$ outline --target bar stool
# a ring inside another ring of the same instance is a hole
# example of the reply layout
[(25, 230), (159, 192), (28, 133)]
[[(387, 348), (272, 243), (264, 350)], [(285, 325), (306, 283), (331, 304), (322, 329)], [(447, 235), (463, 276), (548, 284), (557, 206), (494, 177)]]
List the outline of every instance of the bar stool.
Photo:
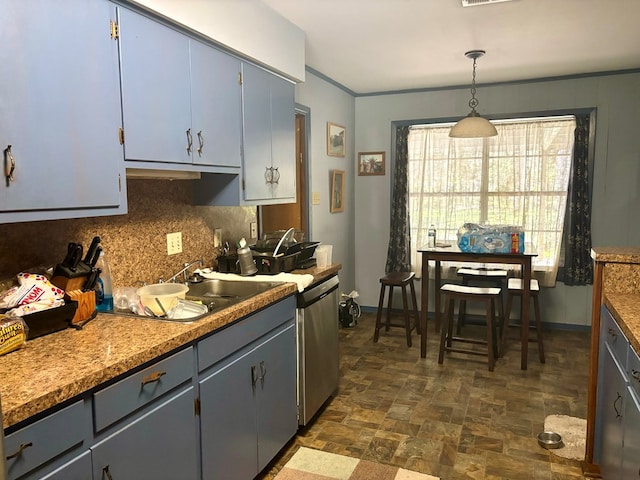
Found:
[[(535, 342), (538, 346), (539, 359), (541, 363), (545, 363), (545, 356), (544, 351), (542, 327), (540, 319), (539, 294), (540, 290), (538, 280), (531, 278), (530, 289), (530, 293), (534, 309), (534, 323), (536, 331), (536, 338), (529, 337), (529, 342)], [(508, 334), (509, 320), (513, 298), (517, 296), (521, 298), (523, 293), (523, 286), (522, 279), (518, 278), (510, 278), (508, 282), (507, 293), (507, 299), (505, 311), (505, 317), (502, 335), (502, 345), (501, 349), (504, 351)], [(520, 321), (522, 317), (522, 307), (521, 312)]]
[[(374, 336), (373, 340), (375, 344), (378, 341), (380, 328), (382, 327), (382, 314), (385, 292), (387, 285), (389, 289), (386, 316), (385, 331), (388, 331), (390, 327), (404, 327), (406, 332), (407, 347), (412, 347), (411, 332), (415, 326), (416, 333), (420, 334), (420, 317), (417, 305), (416, 295), (413, 280), (415, 275), (414, 272), (391, 272), (379, 279), (381, 286)], [(393, 293), (394, 287), (400, 287), (402, 292), (404, 324), (391, 323), (390, 314), (391, 314)], [(406, 286), (410, 286), (413, 310), (412, 314), (414, 318), (414, 322), (413, 326), (411, 325)]]
[[(502, 317), (502, 308), (501, 289), (496, 287), (481, 287), (449, 284), (445, 284), (439, 289), (445, 298), (445, 315), (441, 333), (438, 363), (443, 364), (445, 351), (472, 355), (487, 356), (489, 372), (494, 370), (495, 359), (499, 356), (498, 343), (498, 337), (496, 331), (496, 307), (498, 311), (498, 318)], [(456, 298), (461, 301), (472, 301), (484, 303), (486, 310), (486, 317), (487, 339), (483, 340), (475, 338), (453, 336), (453, 317)], [(465, 343), (479, 345), (486, 345), (486, 352), (476, 350), (454, 347), (453, 342)]]
[[(503, 282), (508, 278), (509, 272), (503, 269), (469, 268), (464, 267), (457, 269), (457, 275), (462, 276), (462, 285), (470, 285), (473, 283), (481, 283), (477, 286), (490, 285), (497, 288), (503, 288)], [(458, 320), (456, 328), (457, 335), (461, 335), (461, 329), (464, 325), (466, 320), (466, 300), (461, 300), (459, 305)]]

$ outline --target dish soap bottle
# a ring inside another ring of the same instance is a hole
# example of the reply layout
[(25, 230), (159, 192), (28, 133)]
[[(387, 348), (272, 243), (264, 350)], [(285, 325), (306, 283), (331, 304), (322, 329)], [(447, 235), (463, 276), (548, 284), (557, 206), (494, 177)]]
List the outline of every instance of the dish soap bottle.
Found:
[(110, 268), (103, 250), (102, 252), (101, 250), (99, 258), (96, 264), (96, 268), (100, 268), (101, 272), (98, 279), (96, 290), (96, 309), (99, 311), (109, 311), (113, 310), (113, 303), (112, 284)]

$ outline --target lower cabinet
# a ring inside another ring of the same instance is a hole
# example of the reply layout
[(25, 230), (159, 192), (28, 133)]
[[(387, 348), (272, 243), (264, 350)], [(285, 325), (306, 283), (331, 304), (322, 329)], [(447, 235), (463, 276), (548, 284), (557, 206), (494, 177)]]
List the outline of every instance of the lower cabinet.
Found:
[(601, 314), (601, 339), (599, 359), (597, 392), (595, 461), (599, 464), (602, 477), (607, 480), (623, 480), (640, 479), (640, 413), (640, 360), (608, 309), (603, 306)]
[(194, 480), (199, 479), (252, 480), (297, 432), (295, 298), (288, 297), (217, 332), (169, 356), (158, 360), (94, 392), (86, 392), (81, 399), (7, 435), (4, 440), (9, 480)]
[(191, 386), (168, 400), (155, 407), (141, 417), (129, 423), (92, 447), (93, 479), (136, 480), (182, 479), (186, 480), (198, 478), (197, 451), (194, 414), (194, 388)]
[[(200, 375), (201, 425), (202, 469), (203, 479), (248, 480), (254, 478), (295, 434), (297, 430), (296, 385), (296, 337), (292, 307), (288, 316), (282, 317), (267, 315), (262, 322), (259, 317), (234, 327), (236, 331), (228, 331), (229, 337), (224, 344), (231, 345), (239, 338), (258, 337), (255, 341), (222, 359)], [(264, 335), (253, 324), (269, 329), (271, 322), (277, 323), (278, 317), (282, 323)], [(214, 344), (201, 343), (200, 349), (218, 347)], [(206, 359), (209, 354), (203, 350), (201, 357)]]

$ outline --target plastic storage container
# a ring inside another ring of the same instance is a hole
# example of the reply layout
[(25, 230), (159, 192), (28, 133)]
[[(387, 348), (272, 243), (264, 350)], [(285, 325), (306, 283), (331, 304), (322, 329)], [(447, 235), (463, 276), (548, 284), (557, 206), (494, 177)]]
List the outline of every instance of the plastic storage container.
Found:
[(97, 283), (96, 296), (96, 310), (101, 311), (109, 311), (113, 310), (113, 295), (111, 275), (110, 268), (105, 255), (104, 251), (102, 251), (96, 264), (96, 268), (100, 268), (101, 272)]

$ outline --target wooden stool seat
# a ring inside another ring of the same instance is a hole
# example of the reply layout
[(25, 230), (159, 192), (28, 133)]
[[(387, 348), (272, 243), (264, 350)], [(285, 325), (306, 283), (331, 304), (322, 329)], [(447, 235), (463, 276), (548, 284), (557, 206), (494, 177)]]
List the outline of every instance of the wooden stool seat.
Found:
[[(444, 325), (442, 326), (438, 361), (439, 365), (443, 363), (445, 351), (475, 355), (488, 356), (488, 370), (493, 372), (495, 360), (499, 355), (496, 328), (496, 303), (498, 311), (498, 317), (502, 318), (501, 288), (493, 287), (480, 287), (464, 285), (446, 284), (440, 288), (440, 292), (445, 296), (445, 306)], [(453, 322), (454, 304), (456, 299), (463, 301), (472, 301), (484, 303), (486, 308), (487, 340), (457, 336), (453, 337)], [(486, 352), (461, 348), (452, 346), (454, 342), (482, 345), (486, 345)]]
[[(389, 287), (385, 326), (385, 331), (388, 331), (390, 327), (404, 327), (406, 334), (407, 346), (412, 347), (411, 332), (415, 327), (417, 333), (420, 334), (420, 317), (418, 309), (414, 283), (414, 272), (391, 272), (379, 279), (381, 286), (374, 336), (373, 340), (375, 344), (378, 341), (380, 328), (382, 327), (382, 313), (386, 288)], [(400, 287), (402, 293), (403, 307), (404, 323), (400, 324), (391, 322), (391, 313), (394, 287)], [(413, 312), (409, 310), (406, 286), (410, 287)], [(414, 319), (413, 325), (411, 325), (410, 316), (412, 315)]]
[[(531, 278), (530, 289), (530, 293), (534, 309), (534, 324), (536, 332), (536, 337), (529, 336), (529, 342), (535, 342), (538, 346), (539, 359), (541, 363), (545, 363), (545, 355), (544, 351), (542, 327), (540, 319), (539, 294), (540, 289), (538, 280)], [(519, 278), (510, 278), (508, 282), (507, 293), (507, 300), (505, 310), (505, 321), (502, 334), (501, 348), (504, 352), (508, 335), (509, 321), (513, 298), (517, 296), (521, 297), (523, 293), (523, 281)], [(521, 314), (520, 321), (522, 316)]]
[[(509, 275), (508, 271), (503, 269), (481, 268), (476, 268), (462, 267), (457, 270), (457, 275), (462, 277), (462, 285), (480, 284), (483, 285), (489, 284), (497, 288), (503, 288), (503, 281), (507, 279)], [(461, 335), (461, 330), (466, 322), (466, 300), (462, 299), (459, 304), (458, 319), (456, 329), (457, 335)]]

